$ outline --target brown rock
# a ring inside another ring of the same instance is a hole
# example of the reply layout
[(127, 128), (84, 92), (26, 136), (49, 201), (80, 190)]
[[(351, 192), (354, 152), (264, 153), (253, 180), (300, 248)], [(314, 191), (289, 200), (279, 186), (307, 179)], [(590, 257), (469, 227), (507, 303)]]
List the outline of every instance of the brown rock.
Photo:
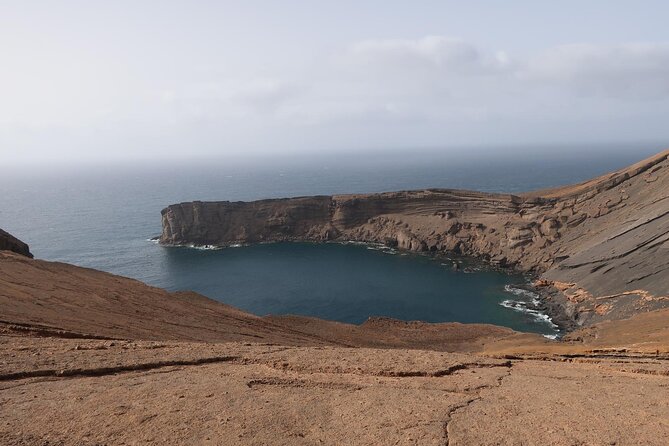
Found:
[[(320, 228), (328, 227), (327, 240), (356, 240), (383, 243), (394, 240), (399, 248), (413, 251), (434, 250), (450, 251), (490, 259), (494, 263), (539, 273), (547, 280), (575, 283), (588, 293), (576, 303), (581, 310), (594, 307), (593, 298), (641, 288), (653, 296), (650, 306), (657, 309), (669, 305), (662, 297), (669, 294), (669, 275), (662, 249), (669, 241), (669, 201), (665, 199), (669, 184), (669, 150), (627, 168), (580, 184), (518, 195), (495, 194), (456, 190), (436, 189), (387, 193), (310, 197), (250, 202), (197, 202), (172, 205), (163, 210), (163, 229), (161, 244), (200, 244), (223, 245), (242, 242), (325, 239)], [(627, 317), (636, 311), (629, 297), (612, 299), (613, 310), (601, 315), (594, 312), (583, 320), (590, 323), (605, 319)], [(648, 172), (652, 172), (653, 181), (648, 183)], [(443, 235), (437, 244), (435, 234)]]
[(260, 318), (192, 293), (168, 293), (136, 281), (88, 269), (31, 259), (5, 251), (0, 254), (0, 358), (0, 393), (1, 405), (0, 444), (14, 445), (147, 444), (333, 444), (597, 444), (606, 443), (663, 445), (669, 433), (666, 386), (669, 345), (668, 310), (643, 313), (626, 320), (596, 324), (559, 342), (498, 327), (472, 324), (432, 324), (376, 318), (358, 326), (297, 317)]
[(6, 250), (10, 251), (32, 258), (33, 256), (30, 251), (28, 245), (0, 228), (0, 250)]

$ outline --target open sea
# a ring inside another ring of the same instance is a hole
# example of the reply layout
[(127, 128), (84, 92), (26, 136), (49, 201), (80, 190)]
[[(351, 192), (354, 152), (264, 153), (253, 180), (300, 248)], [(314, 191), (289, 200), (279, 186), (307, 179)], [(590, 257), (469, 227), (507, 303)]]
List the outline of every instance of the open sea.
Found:
[[(371, 316), (386, 316), (404, 320), (484, 322), (552, 336), (556, 334), (555, 326), (535, 309), (536, 297), (515, 287), (526, 282), (525, 276), (486, 269), (469, 260), (408, 254), (378, 247), (353, 244), (284, 243), (212, 250), (161, 247), (148, 239), (161, 233), (161, 209), (172, 203), (196, 200), (242, 200), (322, 194), (355, 193), (430, 188), (459, 188), (512, 193), (578, 182), (628, 165), (663, 149), (659, 146), (641, 150), (632, 145), (608, 151), (554, 149), (550, 155), (493, 156), (454, 160), (452, 156), (429, 154), (297, 158), (228, 163), (217, 161), (126, 166), (113, 166), (48, 170), (4, 169), (0, 179), (0, 226), (29, 244), (35, 257), (75, 264), (129, 277), (170, 290), (192, 290), (256, 314), (299, 314), (359, 324)], [(464, 271), (452, 271), (453, 262), (463, 262)]]

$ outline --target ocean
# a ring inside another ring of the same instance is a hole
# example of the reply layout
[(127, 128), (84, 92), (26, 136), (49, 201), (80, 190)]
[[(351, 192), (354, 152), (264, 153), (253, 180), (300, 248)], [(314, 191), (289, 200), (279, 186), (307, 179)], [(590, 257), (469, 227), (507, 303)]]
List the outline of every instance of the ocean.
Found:
[[(527, 280), (522, 275), (503, 273), (460, 259), (409, 254), (372, 246), (343, 244), (280, 243), (209, 251), (186, 248), (165, 248), (149, 240), (161, 231), (160, 210), (169, 204), (195, 200), (241, 200), (323, 194), (376, 192), (428, 188), (458, 188), (513, 193), (578, 182), (631, 164), (661, 150), (659, 146), (640, 151), (631, 146), (627, 149), (591, 153), (588, 149), (546, 152), (464, 158), (432, 153), (301, 158), (291, 157), (241, 162), (200, 161), (78, 168), (28, 169), (6, 169), (0, 179), (0, 227), (28, 242), (35, 257), (93, 268), (137, 279), (169, 290), (193, 290), (256, 314), (299, 314), (359, 324), (372, 315), (433, 322), (485, 322), (552, 336), (557, 330), (547, 318), (534, 310), (534, 297), (516, 288)], [(453, 272), (452, 264), (459, 261), (471, 267)]]

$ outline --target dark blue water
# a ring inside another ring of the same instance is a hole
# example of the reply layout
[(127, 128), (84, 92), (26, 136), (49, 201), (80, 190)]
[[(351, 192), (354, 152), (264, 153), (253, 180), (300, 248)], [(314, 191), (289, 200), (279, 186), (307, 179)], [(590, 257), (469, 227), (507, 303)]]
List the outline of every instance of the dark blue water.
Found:
[(389, 316), (406, 320), (490, 322), (528, 331), (552, 333), (551, 325), (531, 315), (498, 305), (511, 296), (503, 286), (522, 282), (522, 277), (487, 271), (470, 274), (452, 272), (442, 261), (419, 256), (390, 254), (357, 246), (295, 244), (267, 245), (211, 251), (161, 247), (146, 240), (160, 233), (160, 210), (169, 203), (196, 200), (243, 200), (302, 195), (369, 192), (436, 187), (461, 188), (487, 191), (518, 192), (576, 182), (625, 166), (654, 152), (654, 147), (645, 152), (628, 151), (604, 157), (587, 153), (545, 156), (500, 157), (456, 162), (450, 157), (438, 155), (299, 160), (289, 159), (231, 164), (213, 162), (173, 165), (92, 167), (85, 169), (33, 171), (5, 171), (0, 178), (0, 227), (29, 243), (36, 257), (76, 264), (130, 277), (171, 290), (191, 289), (257, 314), (302, 314), (358, 323), (370, 316)]
[[(504, 285), (524, 282), (522, 275), (508, 275), (488, 270), (466, 273), (452, 271), (452, 260), (436, 259), (371, 246), (332, 244), (298, 243), (279, 243), (227, 249), (223, 251), (201, 251), (184, 248), (166, 249), (167, 270), (173, 277), (172, 287), (189, 288), (195, 282), (202, 293), (213, 296), (222, 295), (227, 303), (261, 314), (301, 314), (361, 324), (370, 315), (380, 315), (407, 320), (477, 322), (489, 322), (527, 330), (549, 331), (549, 324), (540, 324), (534, 319), (500, 307), (500, 303), (510, 297), (504, 290)], [(254, 271), (254, 277), (250, 277), (249, 271)]]

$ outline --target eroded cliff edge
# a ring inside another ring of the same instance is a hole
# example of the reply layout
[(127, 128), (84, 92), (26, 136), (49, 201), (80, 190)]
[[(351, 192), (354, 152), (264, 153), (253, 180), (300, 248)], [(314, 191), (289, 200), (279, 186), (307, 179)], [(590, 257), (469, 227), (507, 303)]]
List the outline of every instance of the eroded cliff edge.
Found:
[(640, 314), (625, 320), (595, 324), (556, 341), (491, 325), (450, 323), (436, 324), (375, 319), (358, 326), (295, 316), (257, 317), (192, 292), (171, 293), (128, 278), (63, 263), (31, 259), (12, 252), (0, 251), (0, 398), (2, 402), (1, 445), (164, 444), (334, 444), (523, 444), (629, 444), (664, 445), (669, 432), (666, 390), (669, 373), (669, 309)]
[(549, 305), (559, 306), (578, 326), (603, 320), (624, 318), (636, 313), (669, 306), (669, 150), (622, 170), (576, 185), (518, 195), (439, 189), (369, 194), (303, 197), (242, 202), (194, 202), (171, 205), (163, 210), (161, 243), (167, 245), (224, 245), (280, 241), (338, 241), (351, 240), (380, 243), (414, 251), (451, 252), (476, 257), (497, 265), (533, 272), (540, 278), (536, 285), (545, 287)]
[(33, 256), (29, 249), (28, 245), (12, 235), (1, 229), (0, 230), (0, 250), (6, 250), (10, 251), (32, 258)]

